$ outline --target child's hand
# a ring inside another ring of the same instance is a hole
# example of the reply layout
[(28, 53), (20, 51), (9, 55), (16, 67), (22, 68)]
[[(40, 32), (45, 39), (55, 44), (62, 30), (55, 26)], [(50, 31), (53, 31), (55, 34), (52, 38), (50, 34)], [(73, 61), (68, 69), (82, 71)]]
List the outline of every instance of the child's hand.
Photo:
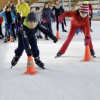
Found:
[(54, 19), (54, 23), (55, 22), (58, 20)]
[(56, 37), (54, 37), (53, 41), (55, 44), (58, 40)]
[(46, 23), (46, 20), (44, 18), (43, 23)]
[(85, 37), (84, 42), (85, 46), (86, 46), (90, 44), (90, 40), (89, 37)]
[(61, 23), (63, 22), (63, 18), (60, 16), (58, 16), (58, 22)]

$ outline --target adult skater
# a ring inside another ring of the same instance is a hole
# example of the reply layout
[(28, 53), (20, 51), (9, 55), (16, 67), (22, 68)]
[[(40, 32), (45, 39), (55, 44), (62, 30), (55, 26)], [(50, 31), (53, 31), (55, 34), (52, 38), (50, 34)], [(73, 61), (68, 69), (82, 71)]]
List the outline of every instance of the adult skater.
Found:
[[(54, 11), (57, 21), (56, 20), (56, 25), (57, 31), (59, 31), (59, 27), (58, 16), (60, 16), (64, 11), (63, 7), (61, 6), (59, 0), (55, 0), (55, 5), (52, 9), (52, 11)], [(62, 30), (63, 32), (67, 32), (67, 30), (65, 30), (64, 25), (65, 24), (66, 25), (65, 19), (63, 19), (62, 26)]]
[[(28, 4), (25, 2), (23, 1), (25, 0), (18, 0), (18, 3), (16, 9), (17, 7), (17, 20), (21, 22), (22, 24), (23, 22), (26, 17), (30, 12), (30, 8)], [(21, 19), (20, 16), (20, 12), (21, 14)]]
[[(51, 18), (52, 18), (54, 22), (56, 21), (55, 17), (50, 7), (49, 8), (49, 3), (45, 3), (44, 6), (43, 10), (42, 11), (42, 19), (45, 27), (49, 29), (51, 32), (52, 30), (52, 28), (51, 21), (52, 23)], [(46, 34), (45, 36), (45, 40), (48, 40), (48, 38)]]
[(84, 42), (85, 40), (85, 45), (89, 45), (91, 54), (94, 58), (95, 57), (95, 53), (93, 47), (90, 33), (90, 29), (89, 18), (89, 7), (88, 2), (84, 2), (77, 11), (73, 11), (65, 12), (61, 15), (59, 17), (59, 21), (60, 23), (63, 22), (63, 18), (68, 17), (72, 17), (70, 31), (67, 38), (65, 42), (57, 54), (56, 58), (57, 57), (59, 57), (63, 54), (64, 54), (69, 45), (75, 34), (78, 29), (81, 29), (83, 32), (85, 36)]
[(10, 11), (11, 8), (7, 5), (6, 5), (3, 12), (1, 13), (0, 14), (0, 18), (3, 17), (5, 22), (5, 34), (4, 43), (8, 42), (7, 37), (9, 30), (11, 35), (13, 41), (15, 41), (12, 29), (12, 23), (15, 21), (13, 20), (17, 17), (12, 13), (14, 12)]
[(37, 40), (36, 39), (35, 34), (37, 31), (38, 30), (39, 30), (46, 35), (50, 37), (53, 41), (55, 43), (58, 41), (56, 37), (54, 36), (52, 32), (47, 29), (37, 21), (36, 16), (34, 12), (32, 12), (28, 14), (27, 18), (24, 19), (23, 28), (23, 30), (21, 27), (20, 32), (22, 34), (18, 34), (18, 47), (15, 51), (15, 56), (12, 60), (11, 65), (14, 66), (16, 65), (24, 50), (25, 49), (27, 56), (29, 56), (33, 55), (35, 62), (38, 66), (44, 69), (45, 69), (44, 67), (44, 63), (40, 60), (39, 51), (37, 44)]

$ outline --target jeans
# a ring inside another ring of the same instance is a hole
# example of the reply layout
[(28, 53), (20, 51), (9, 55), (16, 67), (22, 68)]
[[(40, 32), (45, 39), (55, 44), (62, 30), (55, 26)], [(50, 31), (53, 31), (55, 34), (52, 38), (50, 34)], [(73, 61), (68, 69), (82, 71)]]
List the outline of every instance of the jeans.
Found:
[(5, 24), (5, 37), (7, 37), (7, 33), (10, 32), (11, 36), (13, 37), (12, 24)]

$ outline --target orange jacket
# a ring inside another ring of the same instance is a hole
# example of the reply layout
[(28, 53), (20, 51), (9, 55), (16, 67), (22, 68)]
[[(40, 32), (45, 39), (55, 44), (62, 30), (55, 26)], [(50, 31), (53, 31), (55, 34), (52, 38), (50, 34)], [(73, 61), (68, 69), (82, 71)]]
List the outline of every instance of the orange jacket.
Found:
[(1, 17), (0, 20), (0, 24), (4, 23), (3, 22), (3, 17)]

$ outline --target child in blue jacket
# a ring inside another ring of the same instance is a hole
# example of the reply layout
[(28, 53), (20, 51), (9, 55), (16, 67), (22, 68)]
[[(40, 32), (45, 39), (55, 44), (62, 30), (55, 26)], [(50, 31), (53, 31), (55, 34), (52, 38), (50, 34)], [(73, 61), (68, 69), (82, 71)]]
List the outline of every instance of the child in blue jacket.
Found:
[[(42, 19), (45, 26), (47, 28), (51, 31), (52, 31), (51, 18), (52, 18), (54, 22), (56, 21), (55, 17), (51, 9), (50, 8), (48, 3), (45, 3), (44, 6), (42, 13)], [(48, 40), (47, 34), (46, 36), (45, 34), (45, 39)]]
[(44, 68), (44, 64), (40, 59), (39, 54), (39, 50), (37, 45), (37, 41), (35, 35), (37, 31), (38, 30), (39, 30), (43, 33), (51, 38), (55, 43), (57, 42), (57, 38), (53, 35), (53, 33), (46, 28), (37, 21), (36, 16), (34, 12), (32, 12), (28, 14), (27, 18), (24, 19), (23, 27), (21, 28), (18, 34), (18, 47), (15, 51), (15, 56), (12, 61), (11, 64), (13, 66), (15, 66), (16, 65), (24, 50), (24, 48), (28, 57), (32, 55), (33, 55), (35, 62), (38, 66), (44, 69), (46, 68)]
[(14, 18), (16, 18), (16, 16), (12, 13), (14, 12), (10, 11), (10, 7), (7, 5), (6, 5), (3, 12), (1, 14), (0, 12), (0, 17), (4, 17), (5, 25), (5, 35), (4, 42), (7, 42), (7, 33), (10, 31), (11, 36), (13, 41), (14, 41), (14, 38), (12, 28), (12, 23), (14, 22)]

